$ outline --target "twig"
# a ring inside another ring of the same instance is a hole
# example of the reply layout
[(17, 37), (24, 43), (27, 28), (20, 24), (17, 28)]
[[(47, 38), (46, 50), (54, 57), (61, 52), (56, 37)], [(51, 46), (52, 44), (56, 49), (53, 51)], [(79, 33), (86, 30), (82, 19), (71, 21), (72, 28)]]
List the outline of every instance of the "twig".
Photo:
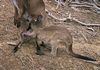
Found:
[(56, 9), (58, 9), (60, 5), (61, 5), (60, 0), (56, 1), (58, 0), (55, 0), (57, 3)]
[(69, 20), (72, 20), (81, 24), (81, 25), (88, 26), (100, 26), (100, 24), (87, 24), (78, 20), (79, 19), (73, 18)]
[[(93, 1), (96, 6), (100, 6), (100, 4), (97, 4), (99, 3), (99, 1), (99, 0), (94, 0)], [(98, 2), (95, 2), (97, 1), (98, 1)]]
[(85, 5), (71, 5), (71, 7), (84, 7), (91, 8), (93, 6)]
[(87, 26), (100, 26), (100, 24), (87, 24), (78, 20), (79, 19), (73, 18), (71, 17), (71, 13), (67, 19), (74, 21), (82, 25)]
[(93, 32), (96, 31), (92, 28), (87, 28), (87, 30), (89, 30)]
[(55, 19), (60, 21), (64, 21), (69, 20), (74, 21), (84, 26), (99, 26), (100, 28), (100, 24), (89, 24), (82, 22), (75, 18), (71, 17), (71, 14), (69, 14), (69, 17), (65, 18), (59, 18), (55, 16), (46, 9), (46, 11), (48, 14), (50, 16)]
[(94, 0), (93, 1), (92, 3), (84, 2), (83, 3), (77, 2), (71, 2), (69, 5), (69, 6), (74, 7), (87, 7), (92, 9), (93, 10), (94, 10), (94, 8), (96, 13), (100, 13), (100, 8), (98, 6), (100, 6), (100, 5), (98, 5), (96, 1)]
[(87, 8), (93, 7), (93, 4), (91, 3), (86, 2), (82, 3), (77, 2), (73, 2), (68, 6), (75, 7), (89, 7)]
[(93, 3), (83, 2), (84, 3), (75, 2), (71, 2), (70, 5), (84, 5), (93, 6)]
[(75, 7), (70, 7), (75, 11), (79, 11), (77, 12), (81, 11), (79, 9)]
[(96, 13), (100, 13), (100, 8), (94, 4), (93, 5), (92, 9), (95, 8)]
[(59, 18), (55, 16), (46, 9), (46, 11), (50, 17), (51, 17), (57, 20), (62, 21), (64, 21), (68, 18)]
[(80, 31), (81, 35), (82, 35), (86, 42), (88, 42), (88, 40), (82, 31)]
[(7, 42), (8, 45), (15, 46), (18, 44), (14, 42)]

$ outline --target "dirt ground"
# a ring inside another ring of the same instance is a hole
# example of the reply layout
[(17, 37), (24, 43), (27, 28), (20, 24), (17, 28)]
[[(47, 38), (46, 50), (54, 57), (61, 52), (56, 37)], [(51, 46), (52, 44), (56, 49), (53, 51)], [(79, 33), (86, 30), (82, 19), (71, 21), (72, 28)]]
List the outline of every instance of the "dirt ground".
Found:
[[(17, 28), (13, 25), (13, 21), (14, 9), (12, 3), (8, 0), (0, 0), (0, 70), (100, 70), (100, 66), (97, 66), (90, 63), (88, 63), (82, 60), (80, 60), (76, 58), (72, 57), (65, 52), (66, 51), (60, 50), (58, 51), (58, 55), (60, 56), (54, 57), (53, 57), (47, 54), (42, 56), (39, 56), (35, 54), (36, 50), (35, 49), (32, 45), (27, 44), (23, 45), (23, 46), (15, 55), (13, 52), (14, 46), (10, 46), (6, 43), (9, 42), (18, 42), (19, 38), (19, 33)], [(73, 44), (73, 48), (74, 52), (75, 52), (82, 55), (88, 56), (92, 58), (94, 58), (100, 61), (100, 27), (91, 27), (83, 26), (75, 22), (71, 21), (64, 22), (56, 20), (50, 17), (48, 17), (50, 24), (61, 26), (68, 28), (72, 34), (74, 42)], [(46, 8), (47, 9), (54, 15), (60, 18), (62, 18), (68, 16), (68, 12), (72, 14), (72, 17), (74, 17), (78, 19), (83, 22), (88, 23), (95, 24), (99, 24), (100, 20), (100, 15), (95, 13), (88, 10), (81, 9), (81, 11), (75, 11), (69, 7), (68, 7), (66, 2), (66, 5), (67, 6), (63, 7), (62, 6), (57, 10), (55, 12), (56, 3), (53, 2), (53, 0), (52, 1), (48, 0), (48, 2), (45, 0)], [(91, 30), (92, 28), (92, 32)], [(58, 13), (60, 14), (57, 14)]]

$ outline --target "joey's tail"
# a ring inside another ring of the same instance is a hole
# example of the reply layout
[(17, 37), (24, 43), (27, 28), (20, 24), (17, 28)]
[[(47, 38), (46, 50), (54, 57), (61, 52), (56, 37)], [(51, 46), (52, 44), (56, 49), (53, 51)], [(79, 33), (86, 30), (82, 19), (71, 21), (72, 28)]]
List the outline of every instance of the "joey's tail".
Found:
[(96, 61), (96, 60), (89, 57), (84, 56), (74, 53), (72, 49), (72, 44), (71, 44), (68, 49), (69, 52), (71, 56), (81, 59), (91, 61)]

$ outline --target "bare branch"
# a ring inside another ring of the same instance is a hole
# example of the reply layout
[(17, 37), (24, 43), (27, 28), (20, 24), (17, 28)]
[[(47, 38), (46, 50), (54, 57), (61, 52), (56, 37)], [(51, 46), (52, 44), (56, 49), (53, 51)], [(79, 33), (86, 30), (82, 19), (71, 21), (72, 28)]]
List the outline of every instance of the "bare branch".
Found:
[(86, 42), (88, 42), (88, 39), (87, 38), (81, 30), (80, 32)]
[(94, 4), (93, 3), (93, 8), (94, 8), (96, 13), (100, 13), (100, 8)]
[(81, 3), (77, 2), (72, 2), (69, 6), (75, 5), (84, 6), (89, 6), (90, 7), (94, 5), (91, 3), (85, 2)]
[(56, 3), (57, 1), (57, 5), (56, 9), (60, 8), (58, 7), (62, 5), (65, 6), (65, 3), (61, 0), (55, 0)]
[(99, 26), (100, 28), (100, 24), (90, 24), (82, 22), (75, 18), (71, 17), (71, 14), (69, 14), (69, 17), (65, 18), (59, 18), (55, 16), (46, 9), (46, 11), (50, 17), (54, 18), (55, 19), (60, 21), (64, 21), (69, 20), (74, 21), (84, 26)]
[(92, 28), (87, 28), (87, 30), (89, 30), (93, 32), (94, 32), (94, 29)]
[(46, 9), (46, 11), (50, 17), (51, 17), (57, 20), (61, 21), (65, 21), (67, 19), (65, 18), (59, 18), (55, 16)]
[(18, 44), (14, 42), (7, 42), (8, 45), (15, 46)]
[(67, 19), (74, 21), (82, 25), (87, 26), (100, 26), (100, 24), (89, 24), (82, 22), (75, 18), (72, 18), (71, 15), (71, 13)]
[(95, 0), (91, 1), (90, 3), (88, 2), (83, 2), (81, 3), (75, 0), (75, 2), (72, 1), (69, 5), (69, 6), (74, 7), (86, 7), (90, 8), (96, 12), (96, 13), (100, 13), (100, 8), (98, 7), (100, 7), (99, 3)]

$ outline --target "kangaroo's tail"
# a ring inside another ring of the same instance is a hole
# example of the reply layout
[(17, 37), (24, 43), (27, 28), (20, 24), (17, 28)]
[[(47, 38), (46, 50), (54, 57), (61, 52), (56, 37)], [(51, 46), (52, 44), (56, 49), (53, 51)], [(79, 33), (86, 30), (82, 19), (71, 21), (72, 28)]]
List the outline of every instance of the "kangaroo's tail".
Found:
[(71, 56), (81, 59), (91, 61), (96, 61), (96, 60), (89, 57), (80, 55), (73, 52), (72, 48), (72, 44), (71, 44), (68, 49), (69, 52)]

